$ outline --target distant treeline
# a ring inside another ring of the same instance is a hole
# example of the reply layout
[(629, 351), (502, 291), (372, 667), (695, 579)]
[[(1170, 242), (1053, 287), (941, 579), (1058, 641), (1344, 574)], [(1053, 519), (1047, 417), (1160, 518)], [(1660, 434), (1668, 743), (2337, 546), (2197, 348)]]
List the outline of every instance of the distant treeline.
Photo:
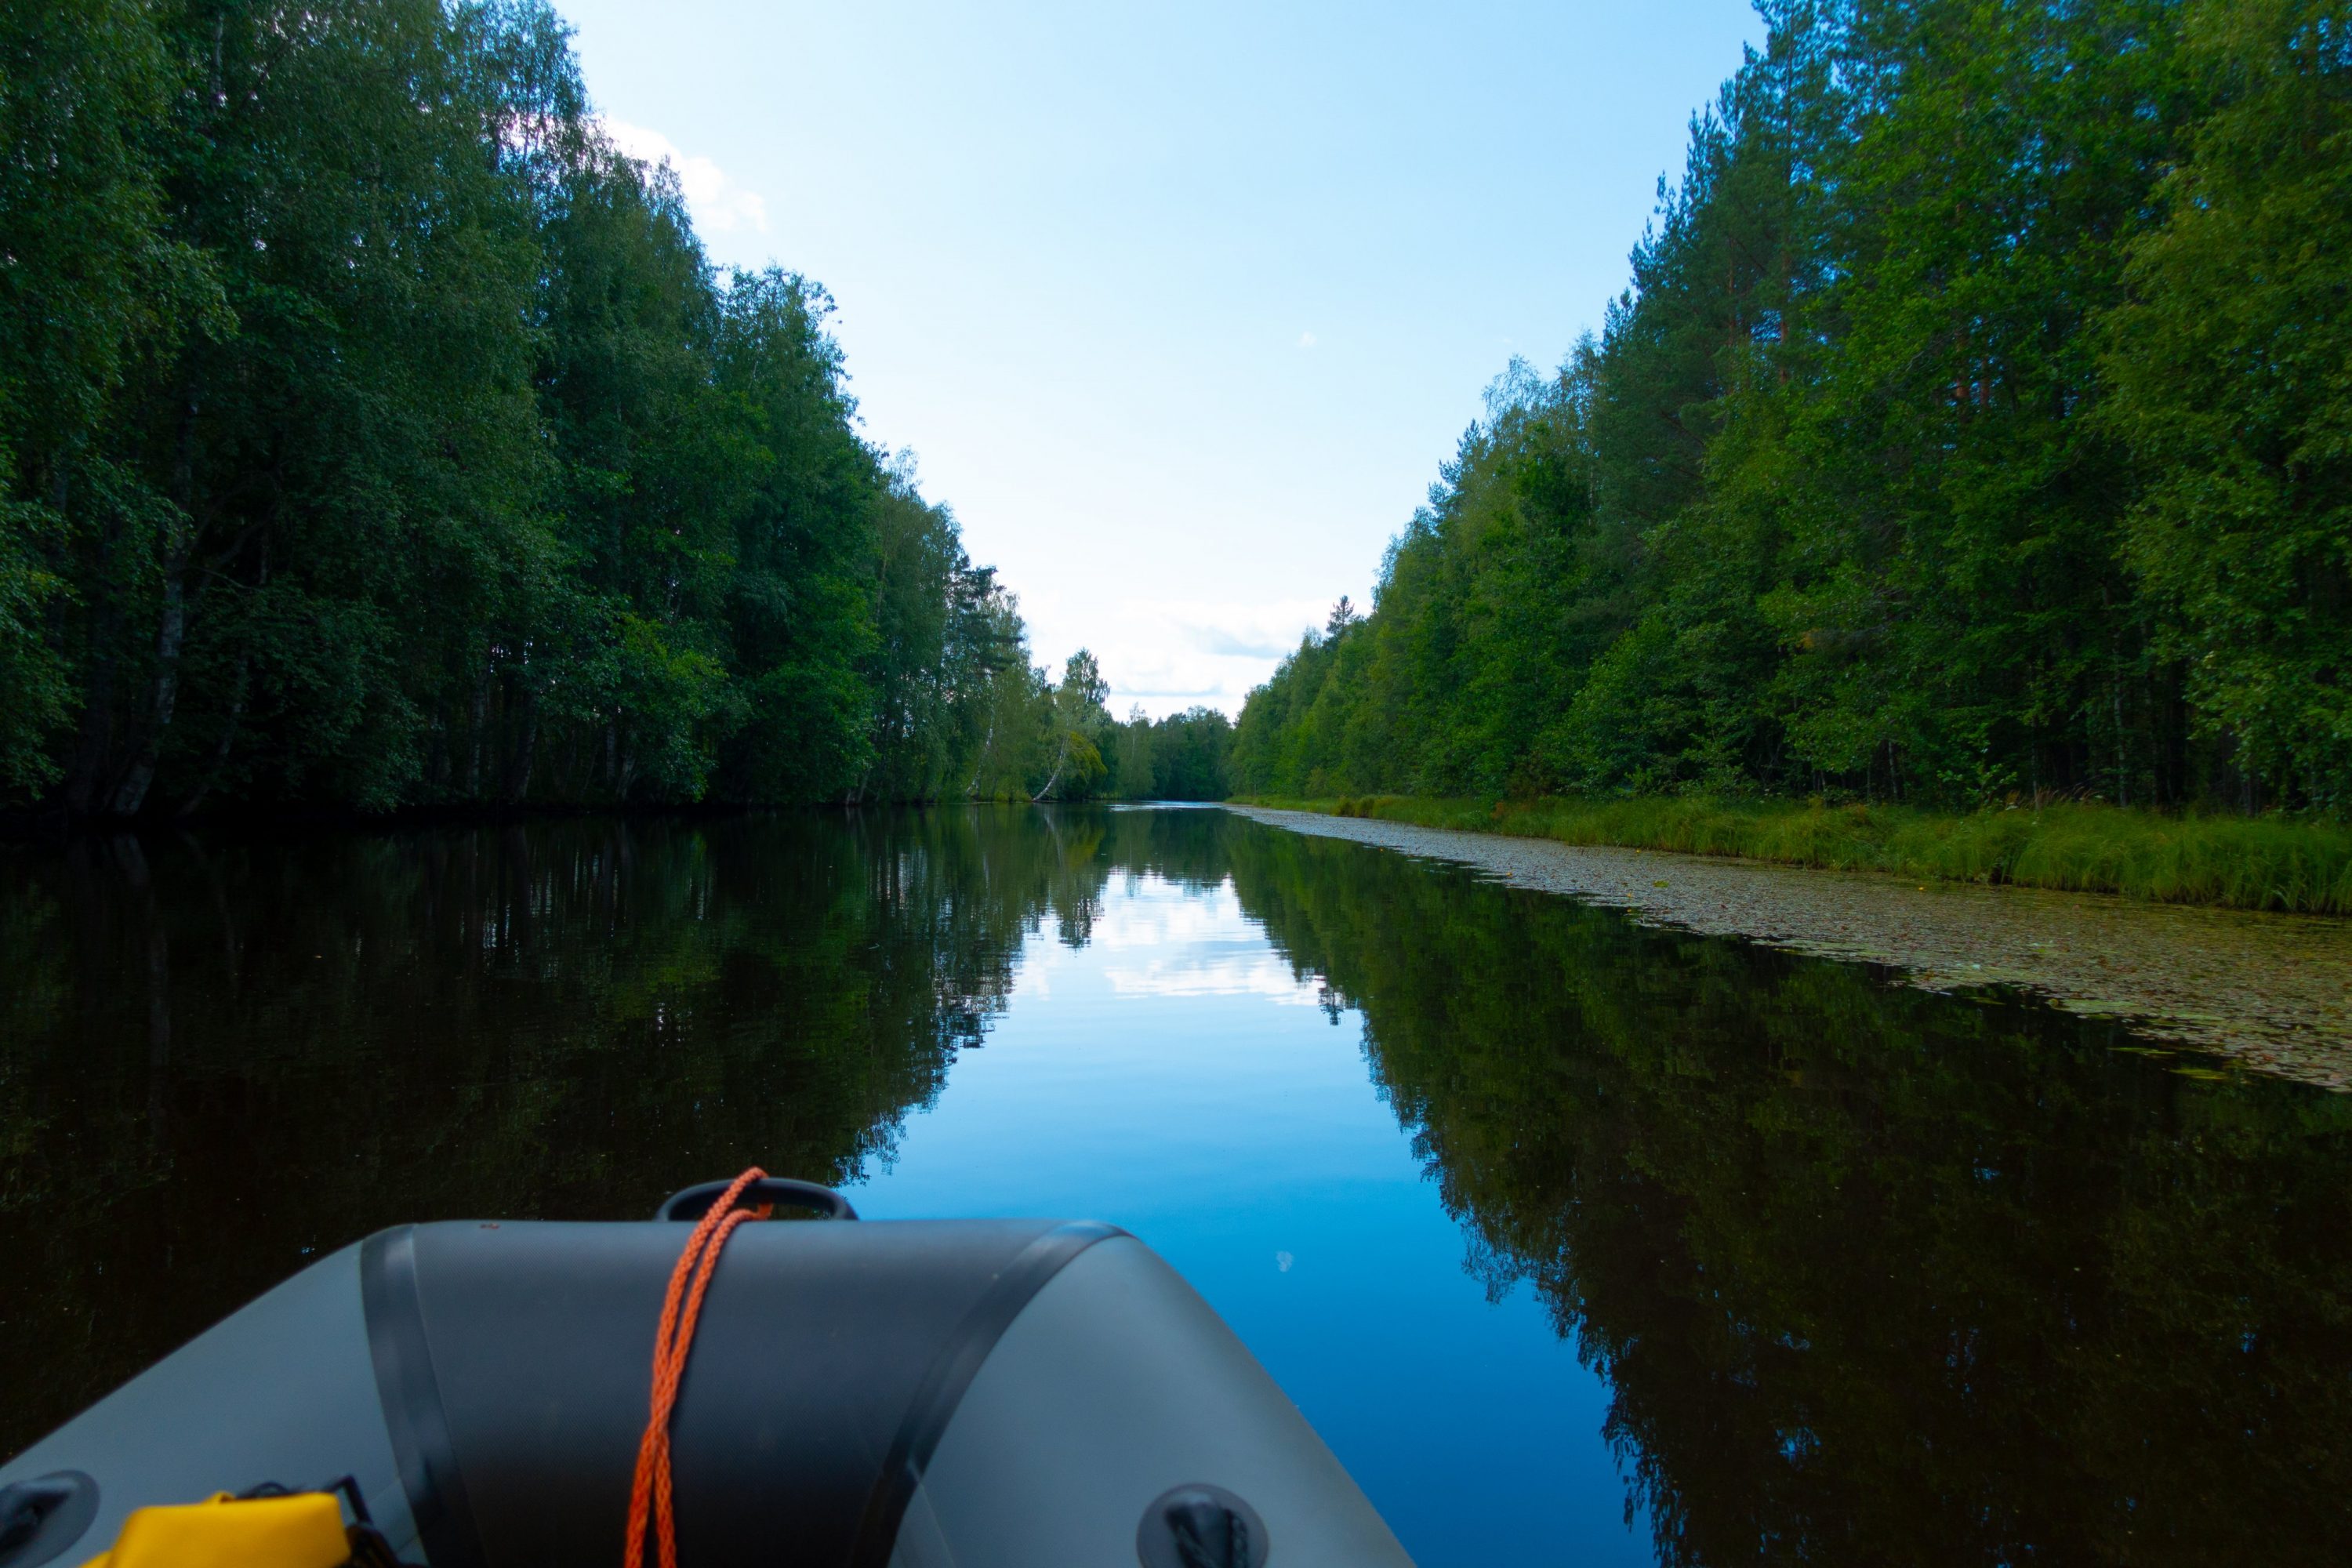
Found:
[(1057, 687), (1030, 664), (1015, 601), (965, 553), (954, 519), (860, 432), (821, 287), (783, 270), (719, 275), (702, 254), (673, 174), (623, 157), (592, 114), (562, 23), (540, 1), (26, 0), (0, 11), (0, 805), (100, 815), (191, 811), (208, 805), (614, 804), (1031, 795), (1067, 753)]
[(1202, 801), (1223, 800), (1234, 792), (1229, 769), (1234, 724), (1223, 712), (1204, 706), (1152, 721), (1137, 710), (1124, 724), (1114, 725), (1114, 742), (1108, 753), (1104, 794), (1123, 798)]
[(1768, 0), (1769, 38), (1693, 125), (1687, 168), (1633, 255), (1633, 286), (1551, 378), (1515, 363), (1383, 564), (1372, 616), (1334, 615), (1248, 702), (1235, 742), (1238, 788), (1281, 795), (1692, 792), (1858, 797), (1948, 806), (2057, 795), (2130, 805), (2343, 809), (2352, 798), (2352, 6), (2342, 0), (2120, 0), (2086, 4)]
[[(1078, 801), (1095, 798), (1221, 800), (1232, 793), (1229, 763), (1234, 729), (1231, 721), (1214, 709), (1199, 707), (1153, 721), (1137, 706), (1124, 723), (1111, 719), (1104, 704), (1108, 690), (1093, 655), (1083, 647), (1066, 660), (1062, 680), (1048, 687), (1041, 671), (1032, 672), (1031, 714), (1021, 721), (1024, 754), (1043, 760), (1044, 782), (1029, 789), (1033, 797)], [(1040, 762), (1028, 763), (1028, 777), (1037, 776)]]

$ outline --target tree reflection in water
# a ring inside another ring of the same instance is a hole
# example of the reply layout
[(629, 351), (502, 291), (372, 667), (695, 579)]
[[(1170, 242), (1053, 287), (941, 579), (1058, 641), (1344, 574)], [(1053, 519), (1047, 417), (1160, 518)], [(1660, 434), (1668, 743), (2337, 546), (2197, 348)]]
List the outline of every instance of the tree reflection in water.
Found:
[(746, 1163), (842, 1181), (870, 1170), (1005, 1006), (1023, 943), (1045, 927), (1084, 944), (1114, 874), (1234, 889), (1299, 974), (1363, 1016), (1367, 1058), (1496, 1292), (1525, 1279), (1615, 1393), (1608, 1432), (1666, 1562), (2173, 1563), (2332, 1560), (2352, 1515), (2352, 1101), (2261, 1079), (2197, 1080), (2130, 1051), (2121, 1031), (2020, 1003), (1927, 996), (1869, 970), (1637, 928), (1624, 918), (1332, 840), (1303, 838), (1214, 813), (985, 810), (543, 825), (268, 841), (94, 840), (0, 855), (0, 1323), (12, 1353), (0, 1447), (8, 1451), (305, 1260), (385, 1224), (448, 1215), (634, 1216), (674, 1188)]
[(2334, 1562), (2352, 1535), (2352, 1100), (2266, 1079), (2197, 1080), (2129, 1051), (2122, 1032), (2019, 1002), (1964, 1002), (1892, 984), (1872, 970), (1633, 927), (1622, 916), (1321, 838), (1247, 833), (1230, 843), (1238, 891), (1295, 964), (1365, 1014), (1368, 1058), (1470, 1237), (1474, 1267), (1498, 1290), (1525, 1279), (1616, 1391), (1608, 1430), (1671, 1563)]
[(1103, 817), (968, 812), (646, 821), (585, 820), (467, 831), (312, 836), (267, 843), (119, 838), (0, 854), (0, 1321), (13, 1365), (0, 1405), (0, 1452), (9, 1452), (310, 1258), (388, 1224), (446, 1216), (637, 1217), (676, 1188), (758, 1159), (782, 1172), (845, 1181), (889, 1149), (905, 1112), (937, 1095), (957, 1050), (978, 1044), (1003, 1003), (1022, 942), (1046, 911), (1080, 931), (1104, 883)]

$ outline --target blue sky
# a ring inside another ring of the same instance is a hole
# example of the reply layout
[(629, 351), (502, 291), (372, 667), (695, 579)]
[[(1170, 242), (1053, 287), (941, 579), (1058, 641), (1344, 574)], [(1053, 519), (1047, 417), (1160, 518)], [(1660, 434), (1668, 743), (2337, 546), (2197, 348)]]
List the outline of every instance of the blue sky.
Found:
[(1511, 354), (1555, 364), (1619, 289), (1662, 174), (1678, 170), (1688, 121), (1762, 32), (1745, 0), (1524, 5), (950, 5), (562, 0), (596, 104), (624, 147), (677, 165), (708, 249), (720, 266), (780, 262), (826, 285), (870, 439), (918, 453), (925, 494), (954, 507), (972, 553), (1020, 594), (1042, 664), (1089, 645), (1101, 658), (1119, 714), (1137, 702), (1156, 716), (1202, 701), (1231, 710), (1341, 593), (1367, 603), (1383, 547), (1409, 517)]

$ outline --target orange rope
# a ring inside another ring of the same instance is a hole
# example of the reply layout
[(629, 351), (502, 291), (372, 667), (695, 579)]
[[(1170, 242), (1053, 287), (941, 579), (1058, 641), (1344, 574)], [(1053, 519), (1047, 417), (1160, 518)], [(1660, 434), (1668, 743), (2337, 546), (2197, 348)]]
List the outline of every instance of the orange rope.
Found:
[(650, 1415), (638, 1451), (630, 1505), (624, 1568), (643, 1568), (645, 1539), (649, 1520), (656, 1533), (659, 1568), (677, 1568), (669, 1426), (701, 1307), (725, 1243), (740, 1223), (770, 1217), (772, 1205), (739, 1209), (734, 1206), (743, 1189), (766, 1174), (754, 1166), (736, 1178), (694, 1226), (670, 1278), (656, 1340)]

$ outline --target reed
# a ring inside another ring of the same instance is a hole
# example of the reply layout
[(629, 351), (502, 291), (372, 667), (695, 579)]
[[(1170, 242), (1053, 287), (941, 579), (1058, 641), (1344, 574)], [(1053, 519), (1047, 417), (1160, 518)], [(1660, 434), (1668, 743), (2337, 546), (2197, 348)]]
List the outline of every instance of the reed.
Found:
[(2112, 893), (2147, 900), (2311, 913), (2352, 914), (2352, 829), (2332, 821), (2289, 816), (2174, 816), (2094, 805), (2059, 804), (1948, 815), (1898, 806), (1685, 797), (1479, 799), (1375, 795), (1318, 800), (1251, 797), (1239, 802), (1433, 826), (1552, 838), (1573, 844), (1639, 847), (1937, 879)]

